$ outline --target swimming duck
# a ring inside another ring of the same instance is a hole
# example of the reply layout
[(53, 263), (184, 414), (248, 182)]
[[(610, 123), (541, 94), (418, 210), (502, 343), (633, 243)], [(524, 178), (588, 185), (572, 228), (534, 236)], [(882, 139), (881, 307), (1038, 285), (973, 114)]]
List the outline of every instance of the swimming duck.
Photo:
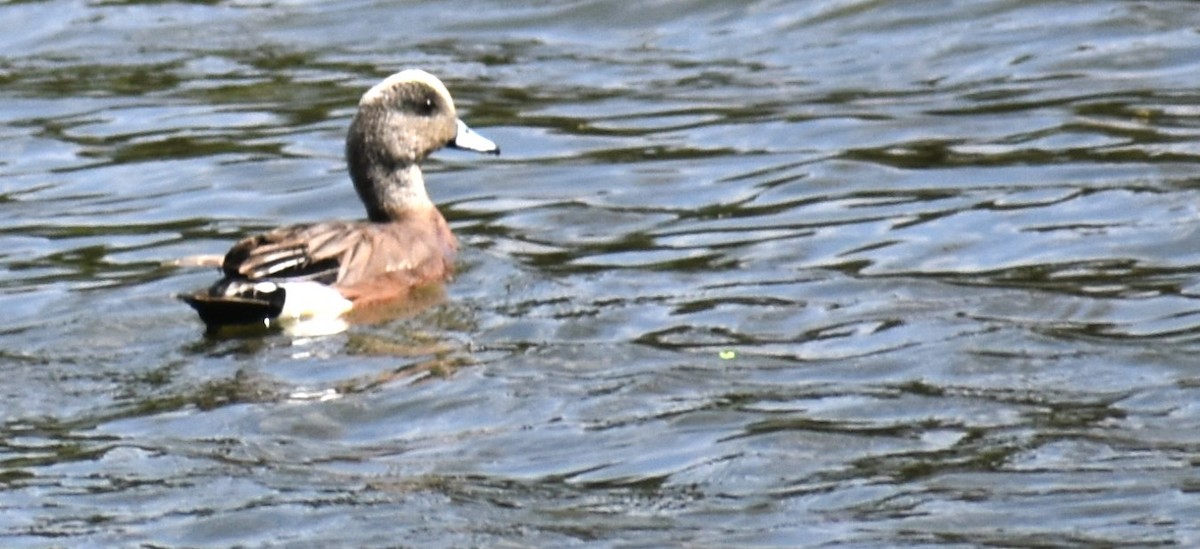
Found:
[(345, 149), (350, 177), (367, 213), (367, 221), (339, 221), (287, 226), (245, 238), (234, 244), (221, 261), (222, 278), (205, 291), (180, 295), (210, 328), (236, 324), (270, 324), (316, 317), (338, 317), (352, 310), (404, 298), (414, 287), (447, 279), (452, 273), (457, 241), (427, 192), (419, 163), (433, 152), (445, 146), (499, 155), (498, 145), (471, 130), (458, 118), (452, 99), (443, 82), (425, 71), (412, 69), (393, 74), (364, 93), (348, 132)]

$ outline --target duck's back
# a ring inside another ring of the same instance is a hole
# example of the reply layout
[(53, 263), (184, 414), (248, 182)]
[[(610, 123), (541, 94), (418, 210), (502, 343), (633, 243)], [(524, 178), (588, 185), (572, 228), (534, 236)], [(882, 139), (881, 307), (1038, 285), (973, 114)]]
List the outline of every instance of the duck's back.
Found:
[(226, 277), (259, 280), (284, 278), (314, 280), (342, 289), (352, 288), (384, 276), (402, 274), (421, 281), (442, 280), (450, 274), (457, 244), (445, 221), (437, 211), (432, 210), (397, 221), (381, 223), (367, 222), (331, 222), (283, 227), (243, 239), (234, 245), (224, 258), (223, 269)]

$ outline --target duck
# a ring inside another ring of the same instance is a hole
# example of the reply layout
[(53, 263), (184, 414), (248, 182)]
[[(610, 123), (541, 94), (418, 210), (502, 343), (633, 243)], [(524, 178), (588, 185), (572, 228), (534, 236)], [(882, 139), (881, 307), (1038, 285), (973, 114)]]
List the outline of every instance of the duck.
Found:
[(221, 278), (206, 289), (177, 296), (192, 307), (210, 330), (232, 325), (273, 325), (315, 318), (335, 319), (371, 306), (403, 300), (418, 286), (443, 283), (452, 276), (458, 244), (446, 221), (427, 192), (420, 163), (443, 146), (498, 156), (499, 146), (474, 131), (458, 117), (450, 92), (438, 78), (421, 69), (407, 69), (389, 76), (363, 93), (347, 133), (345, 155), (350, 179), (366, 211), (366, 220), (330, 221), (285, 226), (243, 238), (232, 246), (219, 262)]

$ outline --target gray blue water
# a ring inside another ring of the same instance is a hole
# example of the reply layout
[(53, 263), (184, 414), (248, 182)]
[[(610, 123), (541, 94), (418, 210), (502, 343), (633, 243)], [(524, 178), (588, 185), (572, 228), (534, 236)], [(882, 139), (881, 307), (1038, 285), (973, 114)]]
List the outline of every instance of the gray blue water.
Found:
[[(0, 4), (0, 547), (1015, 547), (1200, 545), (1200, 12), (1192, 2), (957, 1), (539, 2), (61, 1)], [(279, 224), (363, 216), (342, 166), (342, 140), (359, 94), (383, 77), (405, 67), (424, 67), (446, 81), (465, 120), (505, 150), (499, 159), (443, 152), (426, 165), (429, 188), (464, 245), (457, 278), (436, 298), (396, 318), (325, 337), (211, 337), (174, 294), (206, 286), (216, 273), (169, 266), (177, 257), (221, 253), (237, 238)]]

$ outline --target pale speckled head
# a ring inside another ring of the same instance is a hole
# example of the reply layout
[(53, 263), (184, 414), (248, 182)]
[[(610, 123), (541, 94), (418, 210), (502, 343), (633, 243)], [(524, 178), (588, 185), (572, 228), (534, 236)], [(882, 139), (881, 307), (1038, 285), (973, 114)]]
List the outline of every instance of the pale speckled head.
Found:
[[(494, 143), (474, 132), (457, 117), (455, 106), (448, 90), (438, 78), (421, 69), (408, 69), (391, 75), (365, 92), (359, 100), (359, 111), (354, 123), (364, 133), (363, 138), (370, 139), (373, 131), (376, 138), (385, 138), (377, 145), (385, 145), (391, 154), (391, 160), (406, 163), (420, 160), (438, 148), (450, 146), (487, 153), (498, 153), (499, 149)], [(355, 137), (355, 127), (351, 127), (351, 138)]]
[(396, 212), (428, 201), (417, 164), (433, 151), (448, 146), (485, 153), (500, 154), (496, 144), (474, 132), (458, 118), (453, 101), (445, 85), (430, 73), (417, 69), (409, 69), (391, 75), (365, 92), (360, 99), (358, 109), (347, 136), (346, 151), (351, 177), (372, 219), (394, 217)]

